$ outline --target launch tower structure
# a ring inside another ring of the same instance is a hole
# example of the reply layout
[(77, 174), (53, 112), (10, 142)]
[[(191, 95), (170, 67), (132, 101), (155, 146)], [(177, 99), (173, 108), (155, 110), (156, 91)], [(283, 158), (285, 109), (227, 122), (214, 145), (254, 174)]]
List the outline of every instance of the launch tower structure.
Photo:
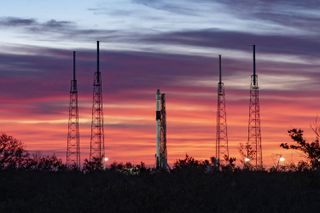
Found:
[(91, 126), (90, 152), (90, 160), (94, 159), (94, 158), (102, 160), (104, 160), (105, 156), (104, 132), (104, 127), (103, 104), (102, 83), (102, 79), (100, 69), (99, 41), (97, 41), (97, 69), (94, 76), (94, 82), (93, 87), (94, 85), (93, 94), (92, 119)]
[(67, 141), (66, 162), (67, 166), (75, 166), (80, 169), (80, 142), (79, 123), (79, 119), (78, 98), (78, 92), (76, 76), (76, 53), (77, 52), (73, 51), (73, 78), (71, 81), (70, 95), (69, 112), (68, 128)]
[(156, 93), (156, 156), (155, 154), (156, 160), (156, 168), (159, 169), (168, 169), (169, 167), (167, 161), (167, 144), (166, 146), (167, 141), (166, 132), (166, 98), (165, 94), (160, 92), (159, 88)]
[(261, 124), (260, 115), (259, 90), (258, 81), (258, 77), (256, 73), (256, 64), (255, 49), (255, 45), (253, 45), (253, 73), (251, 76), (250, 94), (249, 113), (248, 131), (247, 150), (247, 156), (248, 161), (252, 162), (256, 169), (260, 169), (263, 167), (262, 154), (261, 133), (261, 129), (260, 122)]
[(226, 110), (225, 93), (224, 84), (222, 80), (222, 68), (221, 55), (219, 55), (219, 78), (217, 94), (217, 105), (216, 126), (216, 152), (217, 166), (219, 166), (221, 162), (225, 160), (227, 158), (229, 158), (228, 137), (227, 127)]

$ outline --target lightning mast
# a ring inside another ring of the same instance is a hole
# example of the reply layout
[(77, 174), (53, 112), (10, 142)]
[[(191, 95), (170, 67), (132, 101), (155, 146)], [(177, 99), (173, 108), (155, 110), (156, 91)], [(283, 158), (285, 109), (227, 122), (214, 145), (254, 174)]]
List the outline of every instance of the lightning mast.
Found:
[(258, 77), (256, 74), (256, 66), (255, 49), (255, 45), (253, 45), (253, 75), (251, 75), (250, 97), (249, 110), (248, 136), (247, 147), (247, 158), (254, 163), (256, 169), (260, 169), (263, 168), (262, 153), (261, 137), (260, 116), (259, 90), (258, 81)]
[(94, 85), (93, 94), (92, 119), (91, 128), (90, 153), (90, 157), (91, 161), (94, 158), (98, 159), (103, 160), (105, 156), (104, 133), (104, 127), (103, 106), (102, 83), (102, 79), (100, 70), (99, 47), (99, 41), (97, 41), (97, 69), (95, 73), (93, 87)]
[(73, 78), (71, 81), (70, 95), (69, 114), (68, 126), (67, 145), (66, 160), (66, 164), (69, 166), (75, 166), (80, 169), (80, 143), (79, 124), (79, 120), (78, 99), (78, 93), (76, 75), (76, 53), (77, 52), (73, 51)]
[(219, 78), (217, 94), (217, 102), (216, 133), (216, 156), (218, 165), (218, 167), (223, 160), (224, 162), (224, 159), (229, 157), (228, 141), (227, 126), (226, 112), (225, 93), (224, 84), (222, 81), (221, 57), (221, 55), (219, 55), (219, 56)]
[(167, 149), (166, 144), (167, 140), (166, 133), (166, 101), (165, 94), (160, 92), (159, 88), (156, 93), (156, 157), (156, 168), (159, 169), (168, 169), (169, 167), (167, 161)]

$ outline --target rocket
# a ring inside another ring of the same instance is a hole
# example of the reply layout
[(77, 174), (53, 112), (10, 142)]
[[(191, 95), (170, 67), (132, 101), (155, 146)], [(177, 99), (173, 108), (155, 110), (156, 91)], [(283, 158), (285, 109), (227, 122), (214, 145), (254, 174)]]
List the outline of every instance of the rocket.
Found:
[(157, 167), (159, 166), (160, 162), (160, 152), (161, 134), (161, 93), (159, 88), (156, 93), (156, 157), (156, 163)]

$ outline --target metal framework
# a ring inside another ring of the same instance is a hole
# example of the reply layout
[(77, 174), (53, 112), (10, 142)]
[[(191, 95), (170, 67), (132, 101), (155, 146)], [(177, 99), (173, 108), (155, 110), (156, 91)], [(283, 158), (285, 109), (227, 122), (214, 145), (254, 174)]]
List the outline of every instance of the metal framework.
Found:
[(167, 161), (167, 149), (166, 144), (167, 140), (166, 133), (166, 101), (165, 94), (160, 92), (158, 88), (156, 95), (156, 129), (157, 133), (156, 140), (156, 168), (159, 169), (168, 169), (169, 167)]
[(71, 81), (70, 95), (69, 114), (68, 126), (67, 145), (66, 160), (66, 164), (69, 166), (75, 166), (79, 168), (80, 168), (80, 142), (79, 123), (79, 119), (78, 98), (78, 93), (76, 75), (76, 53), (77, 52), (73, 51), (73, 78)]
[(219, 55), (219, 56), (219, 79), (217, 93), (217, 107), (216, 128), (216, 157), (218, 165), (219, 166), (221, 162), (222, 162), (227, 158), (229, 158), (228, 137), (227, 128), (226, 110), (225, 93), (224, 84), (222, 81), (221, 57), (221, 55)]
[(99, 41), (97, 41), (97, 69), (95, 73), (93, 87), (94, 85), (93, 94), (92, 119), (91, 128), (90, 153), (90, 160), (94, 159), (94, 158), (103, 160), (105, 156), (104, 132), (104, 125), (103, 106), (102, 83), (101, 73), (100, 71), (99, 48)]
[[(262, 154), (261, 136), (260, 117), (260, 111), (259, 94), (258, 77), (256, 74), (256, 66), (255, 49), (255, 45), (253, 45), (253, 74), (251, 77), (250, 95), (249, 112), (248, 135), (247, 148), (247, 158), (254, 163), (254, 165), (256, 169), (260, 169), (263, 167)], [(252, 150), (248, 150), (249, 148)]]

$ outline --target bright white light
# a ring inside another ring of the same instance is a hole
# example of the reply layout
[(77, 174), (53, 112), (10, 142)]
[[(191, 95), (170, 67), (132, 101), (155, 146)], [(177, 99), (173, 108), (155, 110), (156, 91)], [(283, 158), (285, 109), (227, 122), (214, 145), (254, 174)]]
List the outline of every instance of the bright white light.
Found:
[(244, 160), (245, 162), (249, 162), (251, 160), (249, 158), (245, 157)]
[(284, 162), (285, 160), (285, 159), (282, 155), (279, 159), (280, 162)]
[(107, 157), (105, 157), (104, 160), (106, 162), (110, 159)]

